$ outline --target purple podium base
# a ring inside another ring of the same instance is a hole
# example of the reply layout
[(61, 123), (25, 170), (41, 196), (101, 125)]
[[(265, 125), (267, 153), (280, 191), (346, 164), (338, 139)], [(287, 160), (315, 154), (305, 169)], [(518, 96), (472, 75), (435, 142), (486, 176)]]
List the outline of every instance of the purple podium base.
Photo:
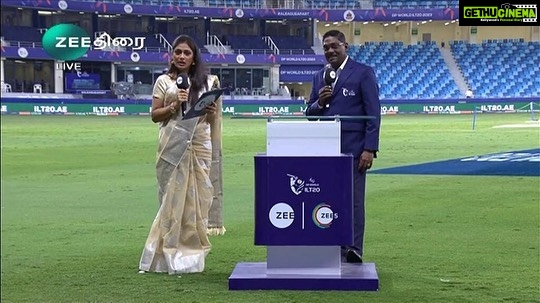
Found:
[(333, 290), (356, 291), (377, 291), (379, 288), (379, 281), (377, 271), (374, 263), (353, 264), (349, 263), (342, 263), (341, 268), (341, 275), (317, 275), (299, 274), (295, 275), (289, 274), (274, 274), (268, 275), (266, 271), (266, 262), (259, 262), (255, 263), (238, 263), (229, 278), (229, 290)]

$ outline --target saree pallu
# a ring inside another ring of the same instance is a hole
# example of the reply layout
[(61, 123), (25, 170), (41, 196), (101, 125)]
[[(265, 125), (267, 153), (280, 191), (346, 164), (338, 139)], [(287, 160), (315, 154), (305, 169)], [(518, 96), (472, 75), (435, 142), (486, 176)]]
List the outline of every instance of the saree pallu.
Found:
[[(212, 162), (210, 174), (210, 178), (214, 189), (212, 205), (209, 210), (209, 217), (207, 233), (210, 235), (223, 235), (226, 231), (223, 221), (223, 189), (222, 166), (222, 99), (221, 97), (217, 103), (217, 112), (214, 118), (208, 120), (211, 130), (212, 156)], [(220, 87), (219, 81), (217, 77), (210, 81), (212, 82), (212, 90)]]

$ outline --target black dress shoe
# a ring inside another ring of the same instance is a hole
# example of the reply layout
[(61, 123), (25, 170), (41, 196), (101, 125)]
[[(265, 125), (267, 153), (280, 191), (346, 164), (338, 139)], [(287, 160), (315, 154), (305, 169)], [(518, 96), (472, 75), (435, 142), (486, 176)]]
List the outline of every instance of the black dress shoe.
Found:
[(346, 259), (347, 263), (363, 263), (362, 256), (360, 256), (355, 250), (349, 249), (346, 253)]

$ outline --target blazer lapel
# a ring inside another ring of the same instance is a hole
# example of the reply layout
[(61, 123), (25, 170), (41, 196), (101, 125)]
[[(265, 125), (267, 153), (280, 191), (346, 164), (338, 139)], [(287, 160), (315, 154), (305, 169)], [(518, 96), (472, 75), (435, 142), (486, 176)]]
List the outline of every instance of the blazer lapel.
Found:
[(335, 95), (341, 88), (346, 81), (348, 77), (352, 75), (354, 69), (350, 61), (351, 60), (352, 60), (349, 56), (349, 58), (346, 65), (345, 65), (338, 78), (333, 90), (332, 95)]

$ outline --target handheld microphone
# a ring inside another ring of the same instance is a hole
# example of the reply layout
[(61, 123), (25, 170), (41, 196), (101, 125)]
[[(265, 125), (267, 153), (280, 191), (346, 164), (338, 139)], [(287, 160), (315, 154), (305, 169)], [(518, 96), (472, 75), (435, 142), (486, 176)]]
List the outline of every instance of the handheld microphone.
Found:
[[(188, 75), (184, 73), (180, 74), (179, 74), (176, 80), (177, 88), (180, 89), (188, 89), (190, 86), (190, 80)], [(186, 108), (186, 102), (182, 102), (181, 104), (182, 114), (183, 116), (185, 114)]]
[[(335, 82), (337, 75), (335, 70), (331, 65), (327, 65), (324, 70), (323, 74), (323, 78), (325, 83), (327, 86), (330, 86)], [(328, 108), (329, 106), (328, 102), (325, 107)]]
[(335, 82), (336, 78), (336, 73), (335, 69), (330, 66), (327, 66), (324, 71), (323, 76), (324, 80), (326, 85), (331, 85)]

